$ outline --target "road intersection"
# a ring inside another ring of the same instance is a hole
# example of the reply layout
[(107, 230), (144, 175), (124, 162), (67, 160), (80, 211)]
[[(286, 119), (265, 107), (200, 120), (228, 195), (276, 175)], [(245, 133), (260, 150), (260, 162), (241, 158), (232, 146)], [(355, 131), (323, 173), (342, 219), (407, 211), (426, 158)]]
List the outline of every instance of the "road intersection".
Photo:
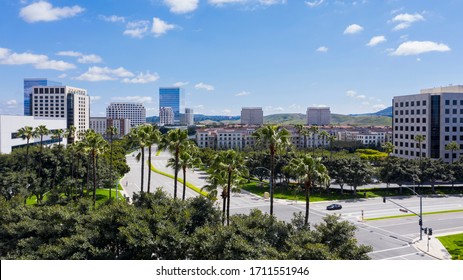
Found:
[[(380, 197), (371, 199), (363, 199), (349, 200), (337, 202), (343, 205), (342, 210), (330, 211), (326, 210), (326, 206), (334, 202), (312, 202), (310, 206), (309, 222), (313, 225), (321, 222), (324, 216), (335, 213), (352, 223), (357, 227), (356, 237), (361, 244), (371, 245), (374, 251), (368, 255), (373, 259), (419, 260), (426, 259), (437, 259), (420, 246), (416, 246), (419, 235), (418, 216), (411, 216), (398, 218), (374, 220), (367, 219), (374, 218), (400, 215), (405, 213), (400, 212), (397, 205), (388, 202), (384, 203)], [(448, 213), (428, 215), (423, 215), (423, 227), (432, 227), (435, 235), (441, 235), (449, 233), (463, 232), (463, 212)], [(232, 214), (248, 214), (250, 210), (256, 208), (264, 212), (269, 212), (269, 200), (244, 191), (240, 193), (233, 193), (230, 201)], [(463, 196), (428, 196), (423, 198), (423, 213), (463, 209)], [(127, 162), (131, 169), (121, 180), (126, 196), (132, 197), (133, 193), (140, 191), (140, 177), (141, 163), (135, 160), (135, 153), (127, 155)], [(275, 217), (285, 221), (290, 221), (295, 213), (305, 212), (305, 202), (275, 199), (274, 206)], [(173, 179), (152, 171), (151, 176), (152, 183), (150, 188), (152, 192), (159, 187), (173, 196)], [(152, 164), (156, 169), (169, 174), (173, 174), (173, 169), (166, 167), (167, 162), (171, 155), (167, 152), (162, 152), (157, 156), (153, 155)], [(205, 185), (207, 176), (205, 172), (197, 170), (187, 170), (187, 182), (199, 188)], [(408, 197), (395, 197), (390, 199), (419, 214), (419, 198), (414, 196)], [(186, 198), (198, 196), (197, 192), (186, 188)], [(145, 163), (144, 191), (147, 190), (148, 167)], [(181, 197), (183, 185), (178, 183), (177, 197)], [(221, 200), (217, 199), (217, 206), (220, 210)], [(438, 241), (432, 238), (432, 242), (438, 245)], [(428, 238), (423, 233), (423, 239)], [(420, 247), (423, 251), (419, 250), (415, 247)], [(183, 177), (180, 171), (179, 178)], [(424, 240), (418, 244), (423, 244)]]

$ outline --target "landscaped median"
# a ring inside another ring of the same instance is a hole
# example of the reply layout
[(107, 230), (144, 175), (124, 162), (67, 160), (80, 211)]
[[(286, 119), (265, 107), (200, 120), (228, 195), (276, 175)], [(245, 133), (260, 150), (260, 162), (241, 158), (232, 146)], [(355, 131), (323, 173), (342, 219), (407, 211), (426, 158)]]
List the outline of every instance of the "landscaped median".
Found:
[[(402, 215), (399, 215), (389, 216), (370, 218), (365, 218), (364, 221), (368, 221), (379, 220), (388, 219), (399, 218), (417, 216), (414, 214), (406, 214)], [(426, 215), (442, 214), (449, 213), (459, 212), (463, 212), (463, 209), (459, 209), (455, 210), (447, 210), (431, 212), (426, 212), (422, 213), (423, 216)]]
[[(186, 184), (187, 187), (200, 194), (206, 197), (208, 196), (208, 192), (203, 191), (199, 188), (188, 182)], [(152, 171), (161, 175), (174, 179), (174, 175), (169, 174), (161, 171), (157, 169), (151, 164), (148, 161), (148, 165), (150, 166), (151, 171)], [(183, 180), (181, 178), (177, 178), (177, 181), (183, 184)]]
[(461, 234), (457, 234), (445, 236), (436, 237), (442, 244), (452, 256), (453, 261), (454, 260), (463, 260), (463, 233), (459, 233)]

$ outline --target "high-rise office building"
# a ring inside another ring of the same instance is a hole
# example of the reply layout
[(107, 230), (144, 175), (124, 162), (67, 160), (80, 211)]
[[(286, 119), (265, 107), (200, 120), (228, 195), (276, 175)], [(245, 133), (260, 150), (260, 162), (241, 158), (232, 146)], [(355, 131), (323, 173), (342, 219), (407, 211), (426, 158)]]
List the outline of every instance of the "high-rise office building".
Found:
[(194, 112), (192, 108), (185, 108), (185, 124), (188, 126), (194, 125)]
[(310, 125), (318, 125), (320, 126), (325, 125), (329, 125), (331, 121), (331, 115), (330, 108), (328, 107), (311, 107), (307, 108), (307, 124)]
[(131, 122), (131, 126), (134, 127), (146, 123), (146, 110), (142, 103), (118, 102), (113, 102), (107, 107), (106, 112), (106, 117), (109, 119), (129, 119)]
[[(421, 153), (421, 157), (426, 157), (436, 159), (441, 159), (448, 162), (459, 159), (463, 154), (463, 150), (454, 151), (446, 150), (445, 147), (451, 142), (455, 142), (461, 146), (463, 145), (463, 86), (448, 86), (421, 90), (419, 94), (403, 96), (397, 96), (393, 98), (393, 139), (394, 151), (392, 155), (403, 158), (419, 158)], [(417, 138), (418, 134), (423, 137)]]
[(163, 87), (159, 89), (159, 112), (162, 107), (171, 107), (174, 113), (174, 123), (179, 125), (181, 121), (180, 118), (180, 112), (184, 110), (185, 105), (184, 90), (178, 87)]
[(24, 80), (24, 115), (27, 116), (32, 116), (32, 102), (31, 98), (32, 92), (32, 88), (35, 86), (61, 86), (62, 84), (58, 82), (48, 80), (47, 78), (27, 78), (25, 79)]
[(86, 90), (78, 88), (66, 86), (34, 86), (31, 101), (32, 99), (32, 115), (36, 117), (55, 119), (66, 119), (66, 127), (69, 128), (72, 124), (76, 129), (75, 139), (80, 139), (81, 137), (79, 132), (85, 132), (89, 127), (90, 100)]
[(241, 124), (246, 125), (262, 125), (263, 123), (263, 111), (261, 107), (243, 107), (241, 111)]
[(160, 125), (174, 125), (174, 113), (172, 107), (161, 107), (159, 113), (160, 121)]

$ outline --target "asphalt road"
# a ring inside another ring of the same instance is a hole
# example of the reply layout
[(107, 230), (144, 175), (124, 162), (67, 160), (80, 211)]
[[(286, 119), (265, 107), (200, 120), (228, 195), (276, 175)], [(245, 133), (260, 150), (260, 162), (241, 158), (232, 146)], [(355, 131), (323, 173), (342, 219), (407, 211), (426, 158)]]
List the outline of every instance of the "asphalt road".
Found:
[[(311, 225), (321, 222), (324, 216), (335, 213), (357, 226), (356, 238), (362, 244), (373, 246), (373, 252), (369, 254), (372, 259), (420, 260), (433, 258), (423, 253), (412, 246), (412, 242), (419, 237), (418, 216), (370, 221), (362, 221), (362, 209), (364, 219), (407, 214), (398, 210), (407, 208), (415, 213), (419, 213), (419, 197), (403, 197), (392, 199), (384, 204), (382, 198), (350, 200), (338, 202), (344, 207), (340, 210), (332, 211), (326, 210), (326, 206), (334, 202), (325, 202), (311, 203), (310, 208), (309, 221)], [(423, 227), (433, 227), (433, 234), (463, 232), (463, 212), (428, 215), (423, 215)], [(256, 208), (264, 212), (269, 212), (269, 200), (249, 193), (245, 192), (239, 194), (233, 194), (231, 200), (231, 207), (232, 214), (248, 214), (251, 209)], [(435, 197), (423, 197), (423, 213), (437, 211), (463, 209), (463, 196)], [(134, 154), (127, 155), (127, 162), (131, 170), (121, 181), (127, 196), (132, 197), (133, 193), (140, 191), (140, 177), (141, 163), (136, 161)], [(293, 217), (294, 213), (305, 212), (305, 202), (299, 202), (275, 199), (274, 208), (274, 213), (277, 218), (289, 222)], [(160, 187), (173, 196), (173, 179), (156, 173), (152, 172), (151, 192)], [(172, 175), (174, 170), (165, 167), (170, 156), (168, 152), (163, 152), (157, 157), (153, 152), (152, 163), (155, 168)], [(206, 173), (199, 171), (187, 170), (187, 181), (200, 188), (206, 184)], [(187, 188), (186, 197), (193, 197), (199, 194)], [(178, 183), (177, 197), (182, 197), (182, 184)], [(144, 190), (146, 191), (148, 168), (145, 163), (145, 177)], [(219, 199), (216, 206), (221, 210), (221, 200)], [(397, 206), (392, 201), (401, 205)], [(183, 177), (180, 171), (179, 177)]]

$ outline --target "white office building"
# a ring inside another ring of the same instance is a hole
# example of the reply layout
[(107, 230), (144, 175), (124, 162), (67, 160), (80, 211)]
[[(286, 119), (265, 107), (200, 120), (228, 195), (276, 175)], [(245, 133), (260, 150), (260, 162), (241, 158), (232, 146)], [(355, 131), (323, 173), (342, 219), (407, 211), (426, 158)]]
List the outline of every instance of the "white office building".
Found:
[(328, 107), (308, 107), (307, 110), (306, 114), (307, 118), (307, 124), (310, 125), (315, 125), (319, 126), (328, 125), (331, 123), (331, 115), (330, 108)]
[[(41, 125), (45, 125), (51, 132), (58, 129), (66, 129), (66, 118), (57, 119), (33, 117), (34, 116), (22, 116), (0, 115), (0, 153), (5, 154), (11, 153), (13, 149), (26, 146), (28, 141), (19, 137), (17, 133), (19, 129), (28, 126), (35, 128)], [(60, 140), (52, 138), (52, 134), (44, 136), (43, 141), (44, 145), (58, 144)], [(40, 137), (30, 139), (29, 145), (37, 145), (40, 141)], [(67, 141), (65, 138), (61, 138), (61, 145), (66, 145)]]
[(106, 112), (106, 117), (109, 119), (129, 119), (131, 122), (131, 127), (135, 127), (142, 124), (146, 124), (146, 110), (142, 103), (118, 102), (113, 102), (107, 107)]
[(194, 125), (194, 112), (192, 108), (185, 108), (185, 124), (188, 126)]
[(116, 135), (112, 136), (115, 138), (121, 138), (129, 133), (130, 133), (131, 128), (131, 124), (130, 120), (126, 119), (108, 119), (105, 117), (91, 117), (90, 120), (90, 128), (96, 132), (102, 135), (106, 138), (108, 137), (107, 133), (107, 129), (112, 126), (116, 128)]
[[(463, 143), (463, 85), (455, 86), (441, 87), (421, 90), (420, 94), (409, 95), (405, 96), (397, 96), (393, 98), (393, 143), (395, 147), (393, 155), (398, 157), (411, 159), (420, 157), (420, 150), (422, 157), (441, 159), (448, 163), (452, 160), (458, 160), (463, 154), (463, 150), (458, 150), (453, 153), (445, 148), (450, 142), (455, 142), (462, 147)], [(421, 148), (415, 137), (418, 135), (424, 136), (425, 140), (421, 142)]]
[(72, 124), (76, 129), (76, 139), (80, 139), (80, 132), (85, 132), (89, 127), (90, 100), (86, 90), (78, 88), (66, 86), (34, 86), (32, 96), (32, 115), (36, 117), (51, 119), (66, 119), (66, 127), (69, 128)]
[(159, 113), (160, 120), (160, 124), (161, 126), (168, 125), (174, 125), (174, 112), (172, 107), (161, 107)]

